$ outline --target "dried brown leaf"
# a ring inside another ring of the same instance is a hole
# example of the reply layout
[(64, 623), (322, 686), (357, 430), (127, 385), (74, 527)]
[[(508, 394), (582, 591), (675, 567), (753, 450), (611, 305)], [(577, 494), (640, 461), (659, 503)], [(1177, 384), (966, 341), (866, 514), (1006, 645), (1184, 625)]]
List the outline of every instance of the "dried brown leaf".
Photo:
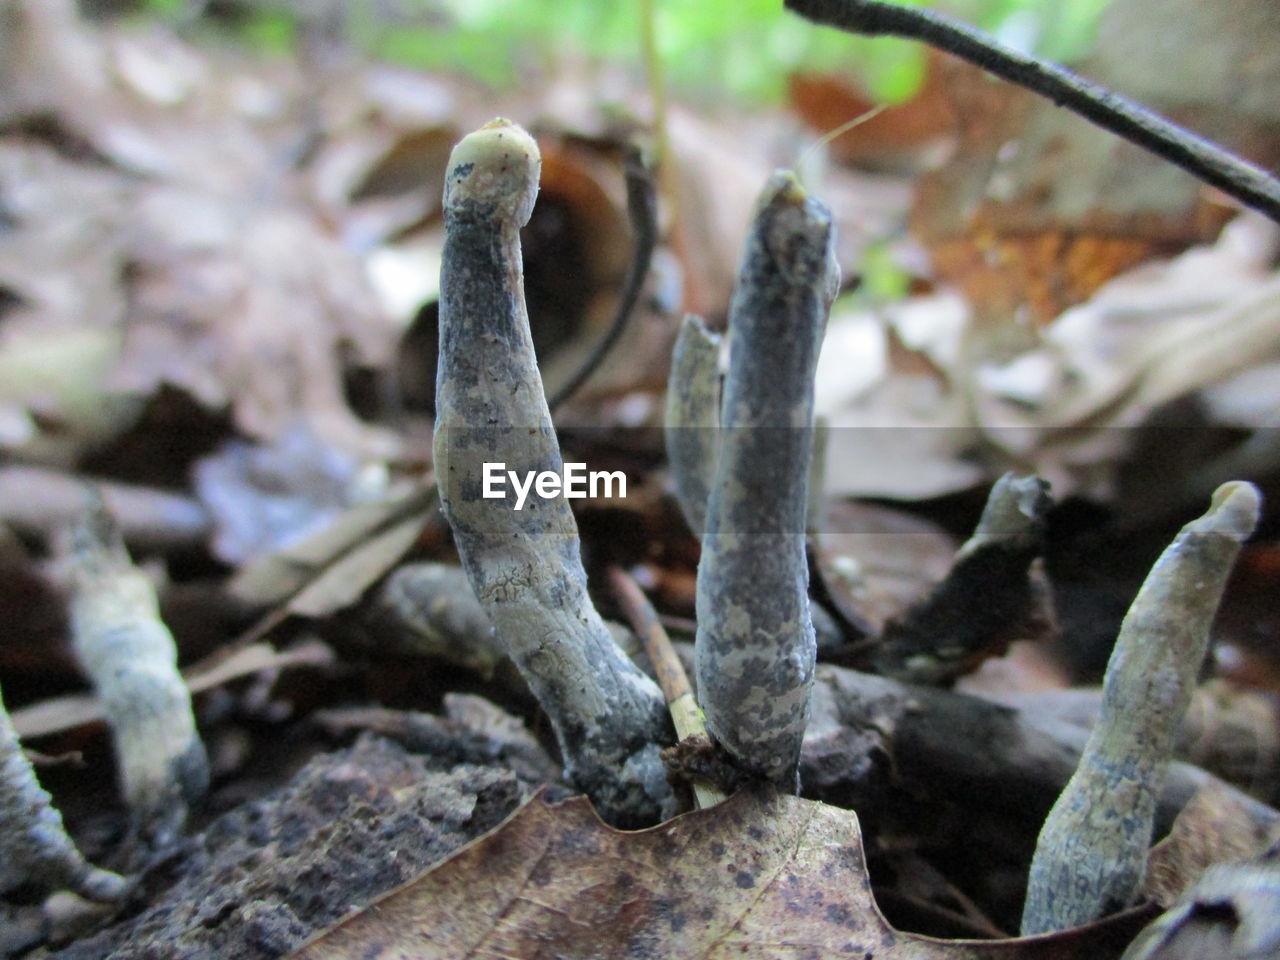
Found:
[(163, 29), (134, 32), (83, 22), (69, 0), (16, 0), (9, 11), (14, 57), (0, 57), (0, 85), (13, 91), (0, 105), (20, 132), (0, 143), (0, 184), (13, 225), (0, 243), (0, 285), (19, 307), (20, 331), (0, 346), (0, 365), (6, 374), (0, 400), (12, 420), (29, 410), (42, 424), (56, 419), (59, 431), (100, 443), (122, 427), (103, 414), (167, 384), (179, 387), (209, 409), (229, 408), (236, 426), (254, 438), (272, 440), (302, 419), (332, 446), (360, 456), (384, 456), (398, 449), (394, 438), (363, 423), (348, 408), (343, 390), (344, 363), (389, 363), (397, 331), (370, 290), (361, 258), (313, 208), (298, 158), (308, 132), (297, 104), (318, 97), (296, 70), (278, 63), (238, 60), (228, 52), (191, 46)]
[(423, 486), (399, 497), (352, 507), (323, 530), (296, 544), (249, 561), (232, 580), (230, 592), (244, 603), (266, 605), (288, 602), (286, 612), (309, 616), (323, 616), (348, 606), (370, 585), (389, 570), (404, 556), (424, 527), (437, 496), (434, 484)]
[(624, 832), (604, 826), (583, 797), (553, 805), (540, 793), (501, 826), (447, 861), (311, 941), (293, 955), (294, 960), (376, 960), (395, 957), (498, 958), (678, 957), (683, 958), (876, 958), (880, 960), (1052, 960), (1089, 956), (1093, 960), (1118, 956), (1150, 912), (1131, 912), (1091, 926), (1046, 937), (999, 941), (945, 941), (900, 933), (889, 927), (874, 904), (855, 813), (795, 797), (743, 792), (712, 809), (688, 814), (646, 831)]
[[(993, 84), (980, 70), (968, 66), (954, 70), (948, 89), (955, 100), (960, 142), (948, 164), (921, 182), (913, 224), (930, 249), (939, 277), (961, 288), (976, 308), (977, 319), (1007, 339), (1020, 336), (1016, 326), (1028, 317), (1042, 325), (1093, 294), (1107, 280), (1143, 262), (1172, 255), (1213, 238), (1231, 214), (1188, 174), (1041, 98), (1005, 84)], [(1268, 95), (1280, 74), (1280, 58), (1275, 55), (1278, 21), (1272, 0), (1234, 0), (1211, 6), (1190, 0), (1114, 0), (1103, 17), (1094, 51), (1078, 69), (1086, 76), (1171, 116), (1181, 124), (1270, 168), (1280, 147), (1274, 98)], [(1147, 42), (1149, 23), (1167, 23), (1158, 45)]]

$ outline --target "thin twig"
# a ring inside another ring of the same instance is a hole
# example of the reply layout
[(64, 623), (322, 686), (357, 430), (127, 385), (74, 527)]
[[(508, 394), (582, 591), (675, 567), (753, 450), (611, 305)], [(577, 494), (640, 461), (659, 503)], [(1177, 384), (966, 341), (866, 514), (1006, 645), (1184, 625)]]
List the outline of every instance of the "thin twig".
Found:
[[(607, 572), (610, 587), (632, 628), (641, 639), (667, 703), (677, 734), (682, 740), (695, 735), (705, 736), (707, 732), (684, 667), (654, 608), (632, 577), (620, 568), (610, 567)], [(697, 807), (704, 809), (725, 799), (725, 795), (715, 787), (694, 781), (693, 786)]]
[(811, 21), (862, 35), (892, 35), (918, 40), (957, 56), (1001, 78), (1038, 93), (1181, 168), (1280, 223), (1280, 181), (1275, 176), (1141, 106), (1058, 65), (1009, 48), (977, 30), (938, 13), (895, 5), (879, 0), (783, 0), (787, 8)]
[(638, 148), (629, 146), (624, 160), (628, 213), (634, 240), (633, 250), (625, 285), (609, 330), (579, 368), (547, 403), (553, 412), (585, 383), (618, 341), (636, 307), (650, 268), (657, 237), (656, 193), (651, 175), (644, 164)]

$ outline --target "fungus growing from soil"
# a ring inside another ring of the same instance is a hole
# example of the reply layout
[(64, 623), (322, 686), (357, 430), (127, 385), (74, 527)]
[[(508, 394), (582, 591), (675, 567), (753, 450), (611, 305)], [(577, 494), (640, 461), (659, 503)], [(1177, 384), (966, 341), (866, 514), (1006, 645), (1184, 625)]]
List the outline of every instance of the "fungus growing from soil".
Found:
[(201, 798), (208, 786), (209, 773), (205, 750), (195, 725), (189, 691), (177, 668), (177, 649), (172, 635), (160, 618), (155, 588), (145, 573), (133, 565), (117, 527), (97, 494), (91, 496), (84, 515), (73, 531), (70, 612), (73, 645), (79, 661), (93, 683), (112, 729), (121, 789), (137, 830), (150, 843), (161, 848), (174, 840), (185, 821), (189, 804)]
[(576, 523), (566, 498), (535, 499), (518, 512), (512, 499), (485, 499), (480, 492), (485, 462), (503, 462), (521, 474), (562, 471), (562, 459), (536, 362), (524, 300), (519, 230), (531, 213), (538, 186), (540, 158), (536, 143), (524, 130), (507, 120), (495, 120), (460, 141), (450, 158), (444, 196), (446, 239), (441, 275), (440, 330), (434, 456), (442, 502), (472, 588), (491, 619), (498, 638), (550, 719), (571, 781), (591, 797), (604, 817), (618, 824), (642, 824), (673, 812), (673, 796), (658, 752), (672, 737), (660, 689), (621, 652), (589, 599)]
[(779, 172), (771, 178), (758, 202), (730, 310), (729, 359), (721, 417), (719, 451), (711, 484), (697, 585), (697, 630), (695, 652), (699, 699), (711, 735), (745, 771), (796, 790), (801, 742), (808, 716), (817, 646), (809, 609), (805, 522), (813, 441), (813, 381), (817, 357), (838, 278), (831, 214), (789, 174)]
[(86, 861), (66, 832), (61, 815), (53, 805), (50, 796), (38, 783), (32, 765), (24, 754), (4, 703), (0, 697), (0, 892), (24, 884), (33, 884), (45, 891), (69, 889), (90, 900), (108, 902), (117, 900), (125, 893), (126, 881), (117, 874), (94, 867)]
[[(485, 463), (501, 462), (520, 473), (560, 472), (562, 461), (534, 355), (523, 297), (519, 229), (531, 212), (538, 184), (539, 155), (532, 137), (506, 120), (496, 120), (460, 141), (451, 158), (445, 188), (446, 242), (443, 264), (434, 461), (444, 504), (469, 581), (494, 625), (496, 634), (552, 722), (570, 777), (613, 822), (646, 822), (672, 806), (658, 751), (672, 739), (660, 692), (618, 649), (588, 597), (576, 525), (565, 498), (539, 499), (516, 511), (510, 501), (481, 496)], [(674, 402), (676, 421), (689, 425), (690, 455), (681, 459), (691, 523), (699, 526), (698, 502), (711, 476), (703, 560), (699, 571), (697, 660), (702, 704), (711, 734), (747, 772), (794, 788), (815, 658), (814, 631), (809, 617), (804, 532), (812, 438), (813, 374), (831, 298), (838, 282), (831, 216), (789, 173), (771, 178), (757, 207), (731, 312), (730, 367), (720, 428), (720, 456), (711, 474), (716, 440), (715, 342), (696, 321), (686, 321), (681, 367), (690, 388)]]
[(1032, 862), (1022, 923), (1023, 935), (1052, 932), (1085, 924), (1131, 904), (1141, 889), (1153, 828), (1155, 805), (1172, 752), (1174, 737), (1189, 703), (1207, 648), (1211, 625), (1240, 546), (1251, 535), (1259, 515), (1260, 495), (1250, 483), (1230, 482), (1218, 488), (1205, 515), (1185, 525), (1153, 567), (1125, 617), (1106, 671), (1101, 712), (1078, 766), (1045, 821)]

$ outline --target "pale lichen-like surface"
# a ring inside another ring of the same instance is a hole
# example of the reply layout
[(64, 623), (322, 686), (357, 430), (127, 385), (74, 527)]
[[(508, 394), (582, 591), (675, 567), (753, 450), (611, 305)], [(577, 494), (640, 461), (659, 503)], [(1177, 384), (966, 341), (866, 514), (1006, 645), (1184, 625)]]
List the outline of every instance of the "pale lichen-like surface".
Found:
[(666, 401), (665, 446), (678, 502), (691, 530), (700, 536), (704, 530), (707, 504), (717, 456), (719, 416), (719, 356), (721, 337), (709, 331), (700, 317), (688, 313), (684, 318), (674, 347)]
[(659, 688), (624, 657), (588, 598), (576, 524), (567, 499), (530, 497), (519, 512), (510, 483), (506, 500), (481, 498), (484, 463), (501, 462), (519, 474), (562, 471), (562, 460), (536, 364), (523, 295), (519, 229), (531, 211), (540, 161), (535, 142), (522, 129), (506, 121), (495, 121), (461, 141), (451, 157), (445, 191), (446, 239), (441, 279), (440, 339), (434, 454), (437, 482), (469, 581), (493, 623), (498, 638), (552, 722), (571, 779), (615, 822), (642, 822), (655, 818), (671, 796), (657, 752), (667, 742), (669, 725)]
[(1233, 482), (1218, 488), (1206, 515), (1186, 525), (1155, 564), (1126, 615), (1106, 672), (1101, 713), (1078, 767), (1045, 821), (1031, 866), (1021, 931), (1026, 935), (1073, 928), (1128, 905), (1140, 890), (1152, 833), (1155, 807), (1178, 727), (1187, 708), (1207, 647), (1211, 625), (1229, 574), (1242, 543), (1254, 531), (1261, 498), (1252, 484)]
[(87, 863), (66, 833), (61, 815), (53, 806), (50, 796), (38, 783), (32, 766), (23, 753), (15, 730), (3, 702), (0, 698), (0, 893), (20, 884), (33, 883), (45, 890), (70, 889), (89, 899), (107, 901), (119, 898), (124, 893), (125, 881), (120, 876), (94, 867)]
[(99, 502), (75, 531), (70, 612), (73, 645), (79, 662), (92, 681), (112, 729), (122, 792), (139, 827), (160, 846), (172, 840), (185, 819), (187, 804), (201, 797), (209, 784), (206, 753), (196, 729), (189, 692), (177, 668), (177, 649), (172, 635), (160, 618), (155, 590), (147, 576), (133, 565), (114, 525)]
[(808, 604), (808, 576), (804, 542), (808, 476), (812, 444), (813, 376), (831, 297), (839, 280), (832, 252), (834, 237), (829, 211), (803, 191), (792, 175), (778, 173), (768, 183), (756, 211), (731, 308), (729, 330), (730, 357), (723, 404), (720, 451), (710, 498), (698, 578), (696, 660), (699, 699), (711, 734), (747, 771), (793, 786), (806, 719), (817, 649)]

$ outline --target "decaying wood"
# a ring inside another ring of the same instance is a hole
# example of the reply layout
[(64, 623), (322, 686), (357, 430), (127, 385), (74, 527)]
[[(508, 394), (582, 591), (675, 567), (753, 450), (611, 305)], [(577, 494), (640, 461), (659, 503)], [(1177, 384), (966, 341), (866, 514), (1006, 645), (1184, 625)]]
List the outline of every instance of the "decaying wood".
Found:
[(696, 661), (700, 702), (710, 733), (745, 770), (785, 784), (793, 783), (806, 721), (817, 646), (809, 611), (805, 526), (812, 433), (814, 368), (838, 274), (833, 255), (834, 233), (829, 212), (788, 174), (778, 173), (769, 181), (757, 206), (730, 311), (729, 366), (724, 393), (720, 450), (710, 494), (697, 586)]
[[(1175, 738), (1174, 753), (1179, 759), (1192, 763), (1272, 805), (1280, 798), (1280, 704), (1264, 693), (1236, 688), (1221, 680), (1212, 680), (1197, 688)], [(980, 695), (1038, 716), (1049, 717), (1089, 730), (1093, 727), (1100, 712), (1103, 692), (1099, 686), (1024, 693), (1003, 692)]]
[(61, 816), (37, 781), (31, 764), (24, 754), (4, 703), (0, 697), (0, 893), (22, 884), (33, 884), (45, 891), (69, 889), (91, 900), (108, 902), (119, 899), (126, 890), (126, 881), (117, 874), (96, 868), (89, 864), (66, 833)]
[(159, 616), (157, 595), (147, 575), (132, 564), (118, 530), (96, 494), (73, 535), (70, 613), (73, 646), (80, 663), (92, 681), (112, 729), (122, 793), (137, 826), (158, 847), (173, 841), (185, 820), (188, 805), (203, 796), (210, 777), (205, 749), (195, 727), (190, 694), (177, 668), (177, 649), (172, 635)]
[(705, 529), (706, 508), (716, 463), (720, 414), (719, 356), (721, 337), (709, 331), (700, 317), (688, 313), (684, 318), (674, 347), (666, 401), (664, 441), (677, 499), (691, 530), (700, 537)]
[(1078, 767), (1045, 821), (1032, 862), (1022, 926), (1025, 935), (1077, 927), (1128, 905), (1141, 889), (1161, 780), (1207, 649), (1210, 628), (1241, 543), (1254, 531), (1261, 501), (1253, 485), (1237, 482), (1220, 486), (1206, 515), (1186, 525), (1154, 566), (1126, 615), (1107, 669), (1101, 713)]
[(660, 759), (660, 747), (672, 739), (661, 692), (621, 652), (588, 598), (576, 522), (565, 498), (535, 499), (517, 512), (513, 493), (505, 500), (482, 498), (483, 464), (498, 461), (520, 474), (563, 471), (563, 464), (536, 364), (523, 294), (519, 228), (529, 218), (537, 191), (540, 161), (535, 141), (517, 125), (498, 119), (462, 140), (451, 155), (445, 189), (446, 242), (441, 275), (440, 340), (434, 454), (437, 482), (469, 581), (492, 621), (498, 637), (551, 721), (570, 777), (614, 823), (651, 823), (673, 799)]
[(1047, 511), (1051, 505), (1046, 481), (1034, 476), (1020, 478), (1008, 473), (996, 481), (975, 531), (958, 552), (952, 570), (923, 600), (886, 624), (883, 637), (871, 656), (877, 673), (909, 682), (945, 685), (975, 668), (983, 659), (1002, 654), (1013, 640), (1034, 638), (1049, 630), (1054, 621), (1048, 585), (1032, 566), (1043, 553)]
[[(816, 670), (810, 724), (806, 733), (801, 768), (806, 795), (850, 798), (870, 810), (895, 788), (917, 796), (948, 799), (981, 816), (998, 818), (1004, 831), (1031, 839), (1075, 770), (1089, 735), (1084, 729), (1032, 710), (1019, 710), (962, 693), (914, 685), (821, 663)], [(1196, 766), (1172, 761), (1155, 803), (1156, 834), (1167, 832), (1182, 809), (1204, 785), (1217, 780)], [(1241, 811), (1264, 831), (1280, 825), (1280, 812), (1222, 783)]]

